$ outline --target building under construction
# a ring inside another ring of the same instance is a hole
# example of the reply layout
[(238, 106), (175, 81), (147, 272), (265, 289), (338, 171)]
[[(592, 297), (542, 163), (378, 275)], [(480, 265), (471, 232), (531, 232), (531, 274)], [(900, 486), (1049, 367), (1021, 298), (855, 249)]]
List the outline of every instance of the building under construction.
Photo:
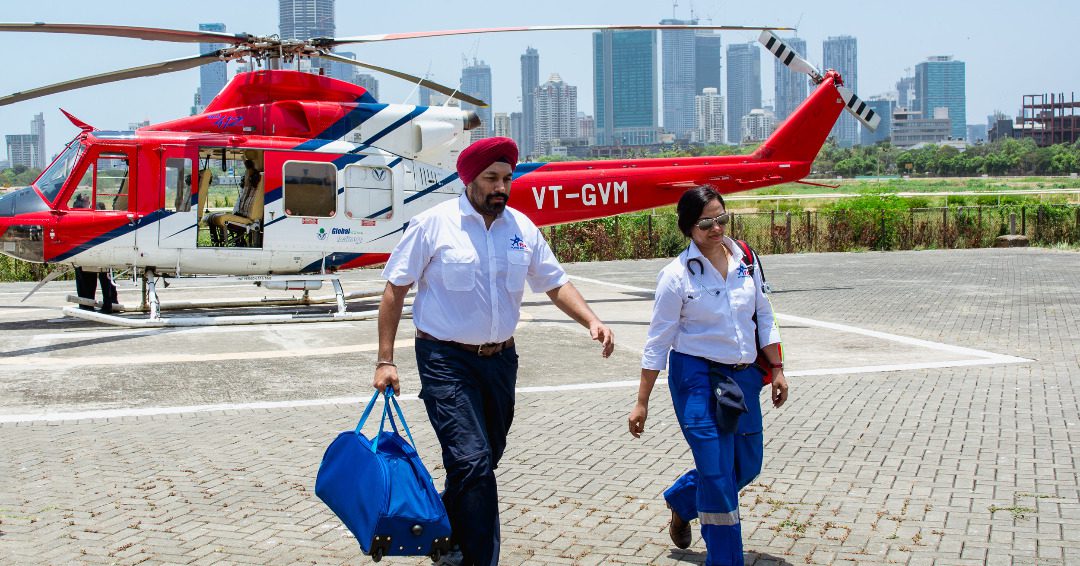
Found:
[(1016, 137), (1032, 137), (1040, 147), (1063, 143), (1071, 144), (1080, 139), (1080, 115), (1077, 111), (1080, 104), (1075, 98), (1075, 93), (1071, 93), (1068, 99), (1062, 93), (1052, 94), (1024, 95), (1021, 113), (1016, 120), (1020, 135)]

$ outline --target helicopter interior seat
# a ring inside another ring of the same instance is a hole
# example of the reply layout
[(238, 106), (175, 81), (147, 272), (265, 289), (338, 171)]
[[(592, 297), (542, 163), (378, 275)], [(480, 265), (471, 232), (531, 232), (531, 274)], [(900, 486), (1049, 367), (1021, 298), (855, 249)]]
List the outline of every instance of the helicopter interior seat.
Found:
[(229, 233), (230, 239), (235, 245), (249, 247), (261, 247), (263, 216), (265, 195), (264, 190), (264, 179), (260, 178), (255, 190), (255, 196), (251, 200), (249, 216), (229, 215), (223, 224)]

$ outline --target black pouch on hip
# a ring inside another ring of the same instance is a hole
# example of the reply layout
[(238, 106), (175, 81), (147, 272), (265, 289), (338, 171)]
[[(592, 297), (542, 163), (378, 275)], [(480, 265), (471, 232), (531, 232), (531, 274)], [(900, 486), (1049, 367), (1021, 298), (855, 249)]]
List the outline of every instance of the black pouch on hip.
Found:
[(709, 371), (710, 385), (714, 395), (716, 405), (715, 418), (718, 428), (723, 433), (734, 433), (737, 429), (738, 421), (741, 415), (748, 411), (745, 404), (743, 391), (735, 380), (721, 371), (720, 364), (710, 363)]

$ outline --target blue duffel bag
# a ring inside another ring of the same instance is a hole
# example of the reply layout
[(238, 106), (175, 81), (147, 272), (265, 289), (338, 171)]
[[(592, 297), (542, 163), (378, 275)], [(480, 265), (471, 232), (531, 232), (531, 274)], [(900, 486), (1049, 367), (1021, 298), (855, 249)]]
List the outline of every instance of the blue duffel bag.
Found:
[[(430, 556), (434, 562), (450, 550), (450, 524), (443, 504), (431, 477), (417, 454), (411, 433), (391, 389), (387, 387), (379, 433), (370, 441), (361, 430), (381, 394), (377, 391), (369, 402), (355, 430), (341, 432), (326, 450), (316, 479), (315, 492), (337, 515), (354, 536), (364, 552), (377, 562), (384, 556)], [(390, 408), (392, 404), (408, 437), (408, 443), (399, 433)], [(393, 430), (383, 430), (388, 419)]]

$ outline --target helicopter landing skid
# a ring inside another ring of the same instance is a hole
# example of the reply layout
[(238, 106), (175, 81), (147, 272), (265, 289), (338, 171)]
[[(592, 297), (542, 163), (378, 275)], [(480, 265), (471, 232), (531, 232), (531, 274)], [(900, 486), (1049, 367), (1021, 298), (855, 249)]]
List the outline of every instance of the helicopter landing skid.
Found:
[[(102, 323), (135, 328), (214, 326), (256, 324), (273, 324), (307, 322), (328, 322), (350, 320), (370, 320), (378, 317), (377, 307), (352, 313), (346, 310), (346, 300), (377, 298), (383, 291), (344, 292), (339, 277), (335, 275), (279, 276), (241, 276), (223, 278), (227, 280), (249, 282), (275, 290), (303, 290), (303, 296), (286, 298), (236, 299), (208, 299), (196, 301), (177, 301), (163, 302), (158, 299), (153, 271), (144, 278), (143, 304), (134, 307), (117, 304), (112, 305), (112, 313), (97, 312), (89, 309), (100, 309), (103, 305), (99, 302), (70, 295), (66, 299), (77, 305), (63, 308), (63, 313), (67, 316)], [(336, 303), (336, 312), (231, 315), (162, 316), (160, 312), (174, 310), (309, 306)], [(323, 281), (328, 281), (333, 285), (335, 294), (331, 296), (311, 297), (308, 291), (320, 288)], [(118, 313), (149, 313), (149, 318), (122, 316)], [(402, 314), (411, 314), (411, 307), (407, 306)]]

